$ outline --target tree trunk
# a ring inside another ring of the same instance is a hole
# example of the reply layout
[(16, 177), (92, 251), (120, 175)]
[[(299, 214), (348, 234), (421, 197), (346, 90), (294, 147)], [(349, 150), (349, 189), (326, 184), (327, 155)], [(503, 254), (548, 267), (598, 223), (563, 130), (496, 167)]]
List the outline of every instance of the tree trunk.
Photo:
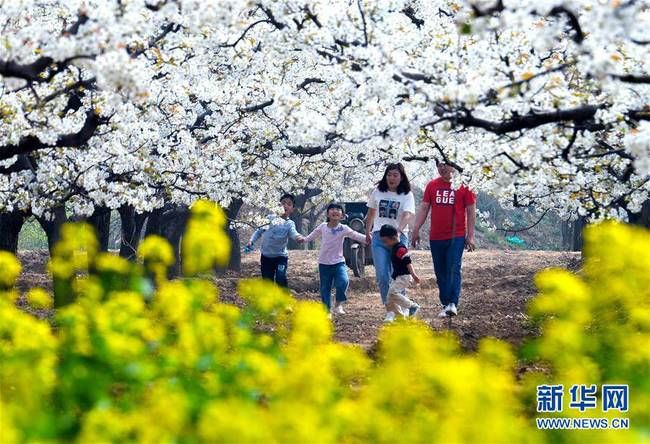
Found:
[(561, 224), (562, 248), (564, 250), (569, 251), (572, 249), (573, 241), (573, 225), (572, 221), (568, 220), (564, 220)]
[(650, 228), (650, 200), (646, 200), (643, 204), (640, 212), (632, 214), (629, 219), (631, 223), (648, 228)]
[(169, 278), (178, 277), (181, 273), (182, 258), (181, 253), (181, 240), (189, 218), (189, 208), (185, 206), (171, 205), (166, 205), (157, 222), (160, 222), (161, 235), (169, 241), (173, 249), (175, 258), (175, 263), (170, 268), (168, 274)]
[(162, 207), (153, 210), (149, 215), (147, 221), (145, 233), (145, 237), (153, 234), (158, 235), (162, 235), (162, 218), (164, 207)]
[(119, 208), (118, 211), (120, 215), (121, 227), (120, 256), (130, 260), (134, 259), (140, 242), (142, 229), (147, 218), (147, 214), (140, 213), (136, 213), (134, 207), (126, 205)]
[(237, 272), (241, 272), (241, 245), (238, 230), (234, 227), (234, 223), (238, 218), (239, 212), (243, 204), (243, 200), (239, 198), (234, 198), (226, 210), (228, 221), (228, 225), (227, 230), (231, 244), (231, 251), (228, 269)]
[(0, 251), (8, 251), (14, 254), (17, 254), (19, 234), (28, 216), (23, 211), (14, 211), (7, 213), (0, 213)]
[[(322, 216), (327, 206), (321, 206), (319, 207), (314, 207), (309, 211), (308, 216), (308, 227), (307, 234), (312, 232), (316, 227), (320, 223), (319, 220)], [(316, 249), (316, 245), (315, 241), (313, 241), (308, 243), (308, 250), (312, 250)]]
[(67, 218), (64, 207), (59, 207), (53, 210), (53, 214), (49, 220), (43, 217), (36, 217), (39, 223), (47, 235), (48, 247), (51, 254), (53, 248), (60, 238), (60, 230), (62, 225), (67, 222)]
[(111, 210), (106, 207), (97, 206), (92, 214), (88, 219), (88, 223), (94, 227), (97, 235), (100, 246), (100, 251), (108, 251), (109, 245), (110, 230)]
[[(307, 233), (303, 233), (303, 215), (305, 206), (310, 199), (319, 195), (323, 192), (321, 189), (306, 188), (303, 193), (295, 197), (294, 212), (290, 215), (290, 219), (293, 220), (297, 231), (302, 234), (309, 234)], [(301, 249), (305, 249), (305, 244), (302, 245), (290, 238), (288, 244), (288, 249), (292, 250)]]
[(163, 207), (159, 208), (148, 214), (146, 220), (145, 237), (152, 235), (158, 235), (164, 237), (170, 244), (174, 252), (175, 262), (168, 272), (168, 277), (171, 278), (179, 276), (181, 271), (181, 239), (186, 227), (189, 216), (189, 208), (186, 206), (182, 206), (171, 204), (165, 204)]
[(577, 220), (573, 222), (573, 232), (572, 247), (572, 251), (582, 251), (583, 245), (583, 231), (586, 225), (587, 225), (586, 221), (586, 217), (580, 215)]

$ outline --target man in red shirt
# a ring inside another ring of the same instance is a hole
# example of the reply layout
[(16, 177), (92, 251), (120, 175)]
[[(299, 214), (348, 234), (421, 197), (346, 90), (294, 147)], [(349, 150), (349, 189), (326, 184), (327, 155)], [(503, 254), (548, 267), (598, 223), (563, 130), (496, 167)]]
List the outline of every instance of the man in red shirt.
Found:
[(441, 302), (444, 308), (440, 313), (439, 317), (453, 316), (457, 314), (461, 285), (461, 267), (462, 255), (465, 247), (470, 251), (475, 250), (474, 236), (476, 217), (476, 195), (463, 185), (457, 191), (450, 188), (455, 167), (445, 163), (437, 162), (439, 177), (429, 182), (426, 187), (422, 203), (418, 211), (412, 238), (413, 247), (419, 239), (419, 230), (426, 220), (430, 209), (431, 216), (430, 245), (434, 268)]

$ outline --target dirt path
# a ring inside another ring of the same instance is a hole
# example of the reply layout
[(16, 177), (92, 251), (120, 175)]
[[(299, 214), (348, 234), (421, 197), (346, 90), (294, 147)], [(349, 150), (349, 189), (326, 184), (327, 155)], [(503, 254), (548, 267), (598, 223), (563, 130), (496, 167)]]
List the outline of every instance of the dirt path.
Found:
[[(452, 328), (459, 336), (464, 348), (473, 350), (481, 337), (491, 336), (499, 338), (514, 344), (520, 344), (524, 338), (537, 333), (527, 324), (526, 304), (536, 292), (533, 282), (534, 274), (542, 269), (550, 267), (565, 267), (576, 268), (580, 254), (561, 252), (480, 250), (465, 255), (463, 263), (463, 280), (459, 316), (452, 322)], [(356, 279), (350, 271), (350, 286), (346, 308), (347, 314), (334, 317), (335, 337), (340, 341), (354, 343), (369, 349), (376, 341), (378, 330), (383, 324), (384, 311), (376, 285), (373, 267), (366, 267), (366, 277)], [(410, 292), (410, 297), (421, 305), (418, 316), (436, 330), (447, 329), (447, 321), (437, 318), (440, 307), (430, 255), (427, 251), (415, 251), (414, 256), (415, 267), (422, 280), (421, 288)], [(289, 261), (289, 286), (299, 299), (320, 300), (316, 251), (291, 251)], [(242, 275), (259, 276), (259, 254), (244, 255)], [(230, 276), (218, 281), (225, 299), (233, 293), (236, 277)]]
[[(480, 250), (465, 255), (463, 263), (463, 280), (459, 316), (452, 322), (452, 328), (458, 335), (465, 349), (474, 350), (480, 337), (492, 336), (503, 339), (513, 344), (520, 344), (524, 338), (537, 334), (533, 329), (527, 325), (526, 304), (536, 293), (533, 282), (534, 274), (542, 269), (550, 267), (567, 267), (576, 269), (580, 254), (561, 252)], [(378, 330), (383, 324), (384, 313), (375, 281), (373, 267), (366, 267), (366, 277), (356, 279), (350, 271), (350, 288), (348, 293), (347, 314), (334, 317), (335, 337), (340, 341), (358, 344), (367, 349), (373, 346), (376, 341)], [(410, 297), (421, 305), (418, 316), (436, 330), (447, 329), (446, 321), (436, 318), (440, 308), (429, 252), (416, 250), (413, 255), (416, 270), (422, 279), (421, 288), (410, 291)], [(291, 251), (289, 262), (289, 286), (299, 299), (320, 300), (316, 251)], [(22, 252), (20, 256), (24, 270), (18, 285), (22, 290), (32, 285), (51, 286), (44, 267), (45, 256), (42, 252)], [(222, 300), (241, 305), (242, 301), (235, 294), (238, 275), (230, 273), (217, 279)], [(242, 276), (259, 276), (259, 253), (244, 255)]]

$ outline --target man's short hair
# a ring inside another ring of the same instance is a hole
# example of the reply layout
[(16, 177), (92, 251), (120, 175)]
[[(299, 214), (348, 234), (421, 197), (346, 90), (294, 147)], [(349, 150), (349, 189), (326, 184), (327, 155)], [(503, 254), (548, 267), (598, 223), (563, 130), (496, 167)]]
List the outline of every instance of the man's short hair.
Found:
[(387, 224), (386, 224), (381, 227), (379, 233), (381, 238), (382, 237), (397, 237), (398, 234), (397, 230), (394, 226)]
[(293, 195), (289, 193), (284, 193), (280, 199), (280, 202), (285, 199), (289, 198), (294, 206), (295, 204), (295, 199), (294, 195)]
[(463, 172), (463, 168), (461, 167), (456, 163), (452, 161), (448, 161), (444, 159), (441, 159), (435, 158), (436, 166), (440, 167), (444, 165), (451, 167), (457, 171), (461, 173)]

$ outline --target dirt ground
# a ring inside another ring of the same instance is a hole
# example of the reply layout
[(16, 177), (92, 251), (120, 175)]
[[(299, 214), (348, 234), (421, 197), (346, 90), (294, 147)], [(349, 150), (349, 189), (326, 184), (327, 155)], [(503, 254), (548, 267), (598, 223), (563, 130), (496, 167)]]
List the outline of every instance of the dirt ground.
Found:
[[(520, 344), (525, 337), (537, 334), (527, 325), (526, 304), (536, 292), (533, 282), (534, 274), (542, 269), (550, 267), (568, 267), (574, 269), (579, 261), (579, 254), (562, 252), (478, 250), (464, 255), (462, 290), (458, 317), (454, 318), (451, 327), (458, 335), (464, 348), (473, 350), (481, 337), (491, 336), (502, 339), (514, 344)], [(376, 341), (378, 330), (382, 326), (385, 313), (375, 280), (374, 267), (366, 266), (364, 278), (355, 278), (350, 270), (350, 284), (345, 315), (334, 316), (335, 336), (340, 341), (358, 344), (367, 349), (373, 346)], [(422, 307), (417, 315), (435, 330), (448, 329), (447, 320), (436, 318), (441, 308), (429, 251), (414, 251), (413, 256), (415, 268), (422, 281), (419, 288), (411, 288), (408, 295)], [(289, 286), (299, 299), (320, 300), (317, 264), (317, 251), (291, 251), (289, 259)], [(253, 253), (243, 257), (243, 275), (259, 275), (259, 255)], [(220, 286), (228, 293), (227, 284), (222, 281)]]
[[(565, 267), (576, 270), (580, 259), (579, 253), (536, 251), (480, 250), (464, 254), (462, 291), (458, 316), (453, 319), (451, 329), (456, 332), (464, 348), (474, 350), (479, 339), (488, 336), (497, 337), (518, 346), (525, 338), (538, 334), (527, 322), (526, 304), (536, 293), (533, 281), (536, 272), (549, 267)], [(383, 324), (384, 311), (375, 281), (374, 268), (367, 265), (364, 278), (355, 278), (350, 271), (350, 285), (345, 315), (334, 316), (335, 336), (339, 341), (357, 344), (369, 350), (376, 342), (378, 331)], [(420, 288), (410, 289), (409, 296), (422, 306), (417, 316), (436, 330), (448, 329), (447, 321), (436, 317), (440, 307), (429, 251), (414, 251), (413, 258), (416, 270), (422, 280)], [(317, 261), (317, 251), (291, 251), (289, 258), (289, 286), (297, 298), (308, 300), (320, 300)], [(33, 285), (49, 287), (50, 283), (45, 271), (43, 252), (21, 252), (19, 255), (24, 267), (19, 286), (22, 290)], [(242, 301), (234, 294), (238, 276), (232, 272), (217, 279), (222, 300), (241, 305)], [(255, 252), (242, 257), (242, 276), (259, 276), (259, 253)]]

